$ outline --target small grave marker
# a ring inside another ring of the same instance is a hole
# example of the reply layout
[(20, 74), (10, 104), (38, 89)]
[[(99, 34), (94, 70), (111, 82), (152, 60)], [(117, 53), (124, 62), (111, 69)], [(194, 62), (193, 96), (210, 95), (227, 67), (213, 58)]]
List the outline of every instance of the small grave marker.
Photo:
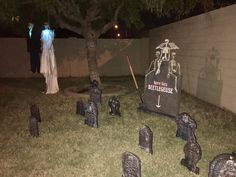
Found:
[(121, 116), (120, 109), (120, 102), (116, 96), (111, 96), (113, 97), (109, 98), (108, 104), (109, 108), (109, 114), (115, 116)]
[(139, 135), (139, 144), (140, 148), (144, 149), (147, 152), (151, 154), (153, 153), (153, 147), (152, 149), (153, 139), (153, 133), (149, 127), (145, 125), (141, 130), (140, 128)]
[(29, 132), (32, 137), (39, 137), (39, 133), (38, 120), (34, 117), (30, 116), (29, 118), (29, 122), (28, 126)]
[(96, 103), (92, 101), (88, 101), (87, 105), (86, 103), (85, 106), (85, 124), (86, 124), (92, 127), (98, 128), (98, 111)]
[(141, 177), (141, 162), (138, 156), (130, 152), (125, 152), (124, 154), (123, 152), (122, 159), (122, 166), (123, 172), (122, 177)]

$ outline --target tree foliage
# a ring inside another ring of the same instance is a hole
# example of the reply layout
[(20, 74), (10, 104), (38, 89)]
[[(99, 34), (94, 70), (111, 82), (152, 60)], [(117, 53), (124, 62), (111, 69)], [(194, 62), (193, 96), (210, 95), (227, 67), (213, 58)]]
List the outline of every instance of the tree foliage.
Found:
[(135, 25), (136, 27), (142, 24), (140, 16), (140, 11), (144, 9), (144, 3), (139, 0), (135, 1), (119, 0), (70, 0), (66, 1), (62, 0), (35, 0), (34, 2), (38, 4), (42, 11), (47, 10), (52, 17), (57, 21), (62, 28), (66, 28), (72, 31), (82, 35), (84, 31), (80, 28), (87, 29), (85, 28), (90, 27), (98, 32), (98, 35), (100, 35), (108, 30), (115, 23), (120, 19), (124, 20), (128, 26)]
[[(128, 27), (133, 26), (137, 27), (142, 26), (142, 24), (140, 12), (147, 10), (150, 11), (158, 16), (175, 16), (179, 17), (188, 15), (196, 5), (200, 5), (204, 11), (207, 11), (227, 5), (232, 4), (234, 0), (0, 0), (0, 21), (8, 24), (15, 20), (15, 17), (20, 16), (20, 20), (25, 21), (40, 21), (40, 22), (48, 20), (48, 15), (52, 16), (51, 20), (54, 21), (62, 27), (77, 33), (81, 34), (81, 30), (77, 30), (82, 27), (84, 22), (91, 24), (93, 29), (97, 30), (102, 28), (109, 22), (114, 22), (118, 20), (124, 21)], [(31, 13), (30, 10), (24, 10), (26, 6), (31, 6)], [(102, 32), (105, 32), (112, 25), (108, 25)], [(34, 13), (38, 14), (32, 17)]]
[(7, 0), (9, 1), (4, 0), (0, 0), (0, 21), (7, 22), (9, 23), (11, 21), (12, 17), (13, 17), (17, 16), (19, 7), (17, 2), (14, 0)]
[[(158, 16), (182, 16), (188, 14), (200, 1), (204, 6), (204, 8), (211, 8), (214, 0), (0, 0), (0, 21), (4, 21), (9, 23), (12, 19), (12, 17), (20, 16), (22, 21), (38, 21), (42, 22), (42, 18), (47, 21), (49, 15), (51, 22), (56, 22), (60, 27), (65, 28), (76, 33), (84, 35), (82, 28), (85, 28), (89, 24), (91, 28), (99, 32), (98, 35), (106, 32), (115, 23), (119, 20), (124, 21), (128, 27), (132, 26), (138, 27), (142, 26), (142, 24), (140, 12), (147, 10), (152, 12)], [(27, 6), (32, 8), (32, 12), (21, 10)], [(32, 15), (36, 15), (33, 18)]]
[[(134, 0), (136, 1), (128, 0), (66, 0), (34, 0), (34, 3), (38, 4), (42, 10), (46, 10), (54, 17), (61, 27), (66, 28), (70, 30), (83, 35), (81, 30), (78, 29), (86, 25), (83, 24), (91, 24), (93, 29), (98, 30), (100, 28), (99, 35), (107, 31), (118, 20), (123, 20), (129, 28), (132, 25), (136, 27), (142, 26), (142, 24), (140, 12), (148, 10), (156, 14), (156, 16), (169, 16), (174, 15), (181, 16), (187, 14), (195, 7), (199, 0)], [(208, 0), (201, 0), (204, 1), (210, 1)]]
[[(162, 0), (143, 0), (146, 4), (148, 9), (153, 12), (155, 13), (159, 16), (165, 16), (176, 15), (180, 16), (188, 14), (196, 5), (200, 0)], [(203, 0), (201, 1), (206, 1), (204, 0)], [(213, 0), (209, 0), (211, 1)]]

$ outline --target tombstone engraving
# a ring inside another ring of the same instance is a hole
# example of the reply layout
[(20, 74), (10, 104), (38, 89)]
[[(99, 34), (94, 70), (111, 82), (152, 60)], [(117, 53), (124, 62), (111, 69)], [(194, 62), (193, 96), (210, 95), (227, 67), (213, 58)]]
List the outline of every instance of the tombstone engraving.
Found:
[(31, 116), (36, 118), (38, 122), (41, 122), (41, 118), (40, 113), (38, 106), (34, 104), (34, 106), (33, 104), (30, 108)]
[(201, 159), (202, 153), (200, 145), (198, 144), (194, 133), (190, 131), (188, 137), (187, 143), (185, 144), (184, 149), (185, 158), (181, 160), (181, 164), (186, 167), (191, 171), (195, 173), (195, 174), (199, 174), (199, 167), (197, 167), (197, 164), (200, 159)]
[(89, 102), (85, 104), (85, 124), (86, 124), (92, 127), (98, 128), (98, 111), (96, 103), (92, 101), (87, 101)]
[(99, 87), (98, 82), (99, 81), (93, 80), (90, 85), (89, 96), (90, 94), (90, 100), (94, 101), (97, 105), (99, 103), (101, 104), (102, 95), (102, 91)]
[(124, 152), (122, 156), (122, 168), (123, 172), (122, 177), (141, 177), (141, 162), (138, 156), (130, 152)]
[(79, 100), (78, 102), (77, 100), (76, 107), (76, 114), (80, 115), (85, 116), (85, 103), (83, 101)]
[(29, 118), (29, 122), (28, 126), (29, 132), (32, 137), (39, 137), (39, 132), (38, 121), (36, 117), (34, 117), (30, 116)]
[(165, 42), (156, 47), (157, 51), (156, 52), (156, 57), (151, 63), (149, 67), (145, 73), (145, 84), (143, 96), (141, 105), (140, 109), (157, 113), (159, 113), (175, 117), (178, 115), (179, 111), (180, 100), (181, 90), (181, 82), (182, 78), (180, 70), (180, 64), (176, 60), (176, 52), (172, 51), (179, 48), (174, 43), (166, 39)]
[(139, 144), (140, 148), (144, 149), (147, 152), (152, 154), (153, 152), (152, 143), (153, 145), (153, 133), (150, 128), (146, 125), (141, 129), (139, 131)]
[(191, 131), (195, 133), (195, 129), (197, 128), (197, 125), (194, 119), (192, 118), (191, 117), (188, 113), (184, 112), (183, 112), (179, 114), (176, 119), (177, 130), (176, 133), (176, 137), (179, 137), (183, 139), (183, 140), (187, 140), (188, 139), (189, 131)]
[(109, 108), (109, 114), (113, 116), (121, 116), (120, 109), (120, 100), (119, 102), (118, 97), (114, 96), (111, 96), (113, 97), (109, 98), (108, 104)]
[(209, 170), (208, 177), (236, 177), (236, 151), (231, 154), (229, 153), (225, 153), (218, 155), (210, 162), (209, 166)]

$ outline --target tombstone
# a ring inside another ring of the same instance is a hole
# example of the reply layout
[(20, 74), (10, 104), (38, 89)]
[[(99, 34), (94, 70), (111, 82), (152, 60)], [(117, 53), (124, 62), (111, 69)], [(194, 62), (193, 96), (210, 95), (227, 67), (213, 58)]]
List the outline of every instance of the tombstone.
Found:
[(194, 119), (192, 119), (190, 115), (188, 113), (184, 112), (183, 112), (179, 114), (176, 119), (177, 130), (176, 133), (176, 137), (179, 137), (183, 139), (183, 140), (187, 140), (188, 139), (189, 131), (191, 131), (195, 133), (195, 129), (197, 128), (197, 125)]
[(109, 114), (113, 116), (121, 116), (120, 109), (119, 111), (120, 107), (120, 102), (116, 96), (111, 96), (113, 97), (109, 98), (108, 104), (109, 108)]
[(174, 43), (166, 39), (165, 42), (156, 47), (157, 51), (156, 52), (156, 57), (151, 63), (149, 67), (145, 72), (145, 82), (144, 91), (142, 99), (143, 100), (140, 105), (139, 109), (146, 111), (151, 112), (168, 115), (172, 117), (176, 117), (179, 113), (180, 100), (181, 92), (181, 82), (182, 78), (180, 70), (180, 65), (175, 59), (177, 54), (172, 50), (179, 49)]
[(39, 108), (38, 109), (37, 105), (33, 104), (35, 105), (32, 105), (30, 108), (31, 116), (36, 118), (38, 122), (41, 122), (41, 118)]
[(39, 132), (38, 121), (36, 117), (34, 117), (30, 116), (29, 118), (29, 122), (28, 127), (30, 134), (32, 137), (38, 137), (39, 136)]
[(102, 91), (100, 88), (99, 90), (98, 83), (96, 80), (93, 80), (90, 85), (89, 96), (90, 94), (90, 100), (94, 101), (97, 105), (99, 103), (101, 104)]
[(197, 167), (197, 164), (200, 159), (201, 159), (202, 153), (200, 145), (197, 143), (195, 135), (193, 132), (189, 132), (187, 143), (185, 144), (184, 149), (185, 158), (181, 160), (181, 164), (186, 167), (191, 171), (195, 173), (195, 174), (199, 174), (199, 167)]
[(92, 101), (87, 101), (89, 102), (85, 104), (85, 124), (86, 124), (92, 127), (98, 128), (98, 111), (96, 103)]
[(124, 152), (122, 156), (122, 166), (123, 172), (122, 177), (141, 177), (141, 162), (138, 156), (130, 152)]
[(77, 100), (76, 107), (76, 114), (83, 116), (85, 116), (85, 103), (83, 101), (79, 100), (78, 102)]
[(151, 154), (153, 153), (152, 145), (153, 143), (153, 133), (149, 127), (145, 125), (142, 129), (139, 130), (139, 144), (140, 148), (145, 150), (147, 152)]
[(208, 177), (236, 177), (236, 151), (231, 154), (227, 153), (226, 153), (218, 155), (210, 162), (209, 166), (209, 170)]

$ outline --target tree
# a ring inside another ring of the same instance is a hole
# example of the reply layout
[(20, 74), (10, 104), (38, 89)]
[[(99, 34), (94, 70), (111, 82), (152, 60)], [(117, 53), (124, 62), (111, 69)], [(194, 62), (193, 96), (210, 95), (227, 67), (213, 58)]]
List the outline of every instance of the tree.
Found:
[(46, 9), (49, 13), (58, 23), (61, 28), (65, 28), (76, 33), (81, 35), (85, 38), (87, 51), (87, 58), (90, 76), (90, 80), (96, 80), (100, 83), (100, 79), (97, 65), (96, 52), (97, 44), (97, 40), (102, 34), (106, 32), (110, 29), (116, 24), (119, 19), (123, 19), (126, 23), (129, 26), (133, 25), (138, 26), (142, 24), (140, 14), (141, 11), (149, 9), (154, 11), (158, 15), (169, 15), (172, 13), (183, 14), (189, 11), (193, 8), (197, 1), (198, 0), (191, 0), (185, 1), (191, 3), (185, 3), (181, 0), (160, 0), (158, 1), (152, 0), (87, 0), (35, 0), (35, 3), (39, 3), (42, 9)]
[[(187, 14), (195, 7), (199, 0), (21, 0), (23, 1), (15, 0), (0, 0), (0, 4), (2, 8), (0, 6), (0, 19), (7, 19), (10, 14), (16, 13), (17, 6), (27, 3), (31, 3), (35, 4), (34, 7), (39, 7), (42, 12), (47, 12), (49, 16), (55, 20), (61, 28), (64, 28), (81, 35), (85, 38), (87, 51), (87, 56), (90, 78), (92, 80), (96, 80), (101, 83), (98, 70), (96, 54), (97, 41), (101, 34), (106, 33), (110, 29), (120, 20), (123, 20), (129, 26), (133, 25), (137, 27), (143, 24), (142, 23), (140, 13), (145, 10), (151, 11), (158, 16), (167, 16), (174, 15), (181, 16)], [(9, 13), (4, 14), (7, 8)], [(212, 0), (200, 0), (203, 1), (214, 1)]]
[(35, 2), (40, 4), (43, 9), (47, 9), (50, 15), (54, 18), (61, 28), (65, 28), (76, 33), (81, 35), (85, 38), (87, 51), (87, 58), (89, 70), (90, 78), (92, 80), (96, 80), (101, 83), (98, 70), (96, 54), (97, 44), (97, 40), (101, 34), (105, 33), (114, 26), (117, 22), (120, 17), (129, 25), (133, 24), (137, 26), (141, 24), (139, 12), (143, 9), (144, 5), (142, 1), (138, 0), (134, 1), (120, 0), (70, 0), (66, 1), (62, 0), (36, 0)]

